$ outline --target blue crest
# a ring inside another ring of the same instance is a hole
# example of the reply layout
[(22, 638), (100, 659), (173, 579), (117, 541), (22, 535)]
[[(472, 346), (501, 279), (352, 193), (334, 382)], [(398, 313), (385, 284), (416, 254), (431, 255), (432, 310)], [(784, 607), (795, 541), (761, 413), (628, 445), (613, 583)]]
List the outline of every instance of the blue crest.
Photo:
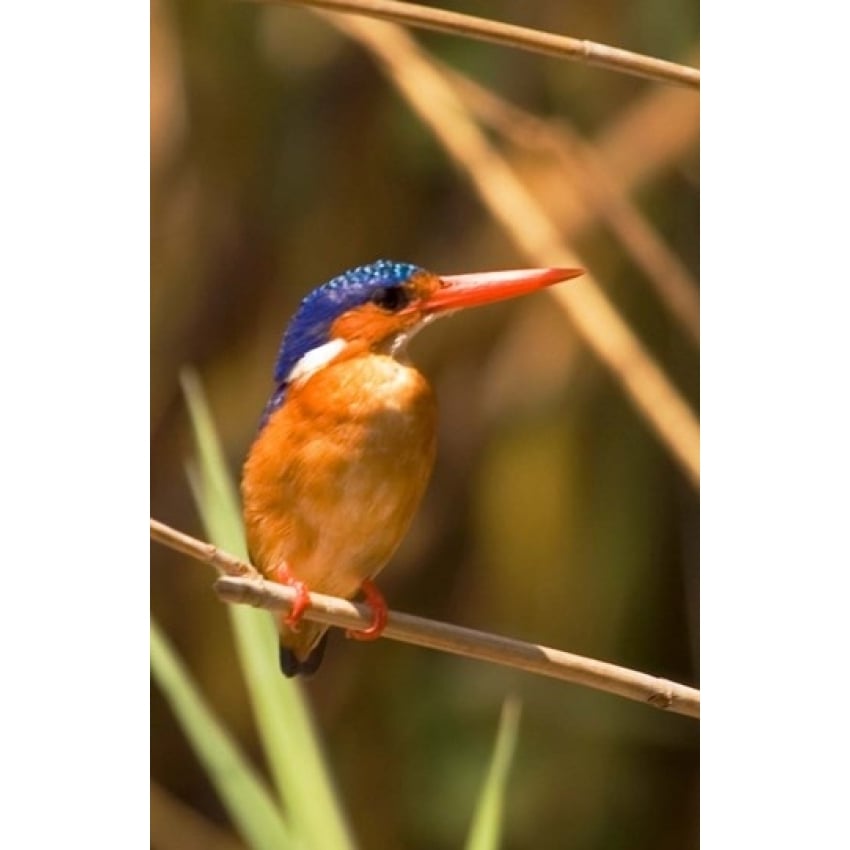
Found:
[(264, 425), (271, 413), (283, 403), (286, 390), (286, 379), (297, 362), (308, 352), (328, 342), (331, 325), (341, 315), (369, 301), (376, 289), (400, 286), (404, 284), (415, 274), (424, 270), (413, 264), (384, 260), (350, 269), (315, 289), (304, 298), (284, 334), (275, 367), (274, 376), (277, 388), (267, 404), (259, 427)]

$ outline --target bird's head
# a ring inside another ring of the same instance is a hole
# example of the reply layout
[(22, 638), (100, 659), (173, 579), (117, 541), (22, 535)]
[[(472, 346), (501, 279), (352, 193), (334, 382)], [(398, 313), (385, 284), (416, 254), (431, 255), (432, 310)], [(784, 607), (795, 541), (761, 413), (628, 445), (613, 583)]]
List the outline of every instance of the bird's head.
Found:
[(398, 354), (416, 331), (436, 317), (461, 309), (522, 295), (543, 287), (575, 277), (583, 273), (581, 269), (536, 269), (439, 276), (412, 264), (385, 260), (350, 269), (315, 289), (305, 297), (284, 335), (274, 374), (278, 389), (270, 401), (266, 416), (283, 400), (287, 384), (329, 362), (350, 346), (377, 353)]

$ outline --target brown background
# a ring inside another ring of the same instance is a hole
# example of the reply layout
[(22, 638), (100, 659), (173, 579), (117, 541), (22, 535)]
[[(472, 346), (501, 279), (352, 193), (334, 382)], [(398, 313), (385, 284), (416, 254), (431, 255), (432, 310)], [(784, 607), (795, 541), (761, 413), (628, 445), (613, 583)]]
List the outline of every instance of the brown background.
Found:
[[(201, 536), (183, 468), (192, 448), (176, 377), (186, 363), (201, 371), (235, 476), (268, 393), (280, 333), (306, 291), (348, 267), (386, 256), (447, 273), (526, 265), (484, 211), (468, 184), (364, 52), (309, 12), (197, 0), (155, 0), (152, 4), (152, 343), (151, 350), (152, 516)], [(390, 604), (399, 609), (562, 647), (691, 684), (698, 682), (698, 499), (692, 487), (613, 381), (544, 294), (439, 321), (413, 342), (411, 356), (436, 387), (441, 412), (437, 470), (406, 544), (380, 579)], [(321, 673), (307, 686), (340, 792), (363, 848), (447, 848), (461, 846), (489, 753), (502, 699), (515, 692), (524, 703), (520, 739), (509, 788), (506, 848), (680, 848), (697, 844), (698, 727), (694, 721), (563, 684), (385, 641), (360, 646), (334, 635)], [(695, 276), (698, 265), (698, 95), (605, 71), (448, 36), (417, 34), (429, 50), (541, 118), (564, 120), (606, 154), (644, 216)], [(646, 285), (646, 280), (556, 158), (529, 145), (501, 147), (581, 251), (617, 307), (694, 407), (698, 404), (698, 352)], [(152, 608), (229, 728), (261, 763), (225, 617), (205, 569), (159, 547), (152, 549)], [(453, 8), (695, 63), (699, 9), (694, 2), (466, 3)], [(156, 689), (151, 693), (154, 845), (174, 846), (168, 815), (180, 800), (229, 832), (223, 809)]]

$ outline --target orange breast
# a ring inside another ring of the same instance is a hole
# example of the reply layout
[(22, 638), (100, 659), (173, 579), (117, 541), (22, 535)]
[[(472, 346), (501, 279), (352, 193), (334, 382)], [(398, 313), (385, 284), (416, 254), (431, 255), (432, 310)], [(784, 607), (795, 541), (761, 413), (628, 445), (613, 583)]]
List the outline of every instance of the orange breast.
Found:
[(422, 376), (414, 369), (384, 355), (368, 354), (333, 362), (289, 389), (285, 404), (273, 414), (252, 447), (243, 471), (242, 491), (248, 546), (255, 564), (266, 574), (285, 562), (291, 573), (316, 591), (347, 597), (355, 596), (362, 582), (380, 572), (401, 541), (420, 501), (432, 469), (435, 451), (436, 409), (432, 391)]

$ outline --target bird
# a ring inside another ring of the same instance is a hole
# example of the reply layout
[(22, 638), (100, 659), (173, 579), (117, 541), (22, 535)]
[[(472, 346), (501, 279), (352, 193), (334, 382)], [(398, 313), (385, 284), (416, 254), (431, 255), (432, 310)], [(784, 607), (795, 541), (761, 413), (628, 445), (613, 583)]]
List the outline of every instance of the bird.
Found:
[(406, 347), (413, 336), (436, 318), (463, 309), (521, 295), (582, 275), (583, 269), (541, 268), (440, 276), (411, 263), (383, 259), (344, 271), (305, 296), (284, 332), (273, 374), (274, 387), (243, 465), (240, 485), (249, 558), (266, 579), (293, 587), (296, 592), (290, 613), (277, 614), (280, 668), (286, 677), (313, 675), (323, 660), (328, 626), (302, 619), (311, 591), (352, 599), (362, 592), (373, 614), (368, 628), (348, 632), (349, 637), (368, 641), (379, 637), (387, 621), (387, 604), (373, 580), (400, 545), (422, 498), (435, 461), (437, 420), (436, 396), (427, 380), (409, 361)]

